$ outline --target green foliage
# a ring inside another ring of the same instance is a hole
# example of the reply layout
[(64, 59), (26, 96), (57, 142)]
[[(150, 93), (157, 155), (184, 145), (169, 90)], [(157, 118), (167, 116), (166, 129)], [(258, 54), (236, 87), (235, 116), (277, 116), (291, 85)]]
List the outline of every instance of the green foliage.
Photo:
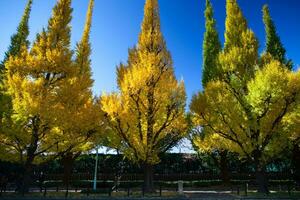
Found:
[(226, 11), (225, 32), (225, 39), (224, 50), (226, 51), (232, 47), (235, 46), (240, 48), (243, 44), (242, 39), (242, 35), (245, 31), (247, 28), (247, 22), (245, 18), (242, 13), (242, 12), (237, 3), (236, 0), (226, 0)]
[(279, 35), (277, 33), (275, 25), (270, 15), (269, 9), (267, 5), (264, 5), (263, 8), (263, 21), (265, 26), (266, 36), (266, 46), (265, 53), (269, 53), (273, 58), (286, 65), (286, 67), (290, 70), (292, 69), (293, 65), (291, 61), (286, 59), (286, 51), (282, 43), (281, 42)]
[(218, 55), (221, 50), (221, 45), (219, 39), (218, 33), (216, 29), (216, 22), (214, 18), (213, 17), (213, 9), (210, 0), (206, 0), (206, 5), (205, 14), (206, 24), (205, 22), (206, 31), (204, 35), (203, 48), (203, 64), (202, 83), (204, 87), (205, 87), (208, 82), (217, 78), (219, 73), (218, 72), (217, 61)]
[(16, 56), (20, 54), (21, 50), (22, 47), (25, 46), (28, 48), (30, 43), (27, 38), (28, 38), (29, 32), (29, 27), (28, 23), (30, 15), (31, 10), (32, 0), (28, 0), (24, 13), (18, 27), (17, 28), (17, 32), (11, 36), (11, 42), (7, 52), (6, 51), (5, 56), (3, 60), (0, 65), (0, 74), (1, 72), (0, 80), (2, 81), (5, 68), (5, 62), (8, 61), (9, 57), (12, 56)]

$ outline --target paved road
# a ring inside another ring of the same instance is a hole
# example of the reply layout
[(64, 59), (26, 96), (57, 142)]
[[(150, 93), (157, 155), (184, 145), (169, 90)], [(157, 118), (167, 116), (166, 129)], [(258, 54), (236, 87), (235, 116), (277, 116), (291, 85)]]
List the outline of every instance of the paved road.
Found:
[[(94, 199), (101, 200), (190, 200), (188, 199), (195, 200), (272, 200), (277, 200), (274, 198), (262, 198), (264, 197), (259, 198), (239, 197), (235, 194), (231, 194), (231, 191), (184, 191), (184, 194), (180, 197), (169, 197), (171, 198), (163, 197), (164, 198), (156, 197), (147, 198), (127, 197), (118, 197), (120, 198), (114, 197), (110, 198), (102, 197), (94, 197), (90, 196), (90, 197), (69, 198), (67, 199), (73, 200), (71, 199), (78, 200), (96, 200)], [(54, 198), (26, 197), (14, 197), (6, 198), (0, 197), (0, 200), (41, 200), (67, 200), (64, 198)], [(276, 199), (285, 200), (296, 200), (296, 198), (278, 198)]]
[(231, 191), (184, 191), (184, 196), (185, 194), (186, 198), (190, 198), (195, 199), (195, 198), (200, 199), (220, 199), (224, 200), (229, 199), (227, 200), (235, 199), (235, 196), (231, 194)]

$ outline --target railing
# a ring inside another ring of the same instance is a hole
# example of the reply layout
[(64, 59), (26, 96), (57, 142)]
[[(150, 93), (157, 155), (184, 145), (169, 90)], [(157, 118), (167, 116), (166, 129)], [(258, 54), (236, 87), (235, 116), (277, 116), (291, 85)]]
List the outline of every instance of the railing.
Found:
[[(199, 174), (154, 174), (154, 180), (157, 181), (176, 181), (180, 180), (187, 181), (210, 180), (221, 180), (221, 178), (219, 174), (209, 173), (203, 173)], [(233, 180), (254, 180), (255, 178), (255, 174), (253, 173), (234, 173), (230, 174), (230, 179)], [(292, 179), (293, 175), (289, 173), (277, 173), (271, 172), (273, 173), (267, 173), (268, 179), (275, 180), (287, 180)], [(120, 180), (123, 181), (139, 181), (143, 180), (144, 176), (143, 174), (122, 174)], [(70, 179), (73, 180), (93, 180), (93, 174), (87, 173), (73, 173)], [(117, 178), (115, 174), (103, 174), (99, 173), (97, 177), (98, 180), (108, 180), (113, 181)], [(64, 174), (46, 174), (44, 178), (44, 180), (63, 180)]]

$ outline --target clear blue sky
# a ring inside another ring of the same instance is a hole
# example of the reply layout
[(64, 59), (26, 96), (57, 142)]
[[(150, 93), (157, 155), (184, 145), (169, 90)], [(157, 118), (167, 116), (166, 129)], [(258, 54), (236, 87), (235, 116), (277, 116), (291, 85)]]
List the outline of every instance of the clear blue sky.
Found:
[[(137, 41), (140, 25), (142, 21), (143, 13), (144, 0), (95, 0), (95, 5), (91, 38), (93, 51), (92, 60), (93, 77), (95, 81), (94, 90), (95, 94), (100, 94), (105, 91), (108, 92), (116, 89), (115, 72), (115, 66), (122, 61), (126, 61), (128, 48), (133, 46)], [(201, 89), (202, 40), (204, 32), (204, 19), (203, 15), (205, 3), (205, 0), (159, 0), (161, 18), (162, 30), (173, 57), (176, 74), (179, 79), (183, 78), (185, 82), (188, 96), (188, 104), (192, 94)], [(247, 19), (251, 28), (256, 34), (260, 41), (260, 45), (261, 51), (264, 47), (264, 30), (261, 10), (264, 3), (269, 4), (271, 14), (276, 24), (278, 32), (287, 50), (288, 57), (292, 59), (296, 65), (300, 64), (300, 57), (299, 53), (300, 45), (300, 0), (257, 0), (253, 1), (245, 0), (238, 0), (243, 12)], [(5, 52), (9, 44), (11, 34), (15, 32), (17, 26), (22, 15), (26, 0), (0, 0), (0, 19), (2, 28), (0, 31), (0, 58), (2, 59)], [(36, 33), (40, 32), (42, 28), (47, 26), (47, 21), (50, 15), (56, 0), (33, 0), (33, 6), (30, 21), (30, 41), (34, 39)], [(83, 28), (88, 2), (88, 0), (73, 0), (72, 41), (72, 46), (80, 39)], [(221, 40), (223, 41), (224, 36), (225, 6), (225, 0), (212, 0), (215, 11), (215, 15)]]

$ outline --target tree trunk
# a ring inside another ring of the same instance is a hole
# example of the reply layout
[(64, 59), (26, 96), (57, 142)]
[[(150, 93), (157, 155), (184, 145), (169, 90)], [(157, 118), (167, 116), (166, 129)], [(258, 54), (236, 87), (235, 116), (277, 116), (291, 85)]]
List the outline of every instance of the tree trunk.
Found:
[(228, 151), (224, 150), (221, 150), (219, 154), (220, 154), (220, 159), (219, 166), (221, 178), (224, 184), (227, 185), (230, 183), (230, 179), (228, 165), (228, 158), (227, 160)]
[(63, 183), (66, 188), (66, 196), (68, 196), (68, 192), (70, 183), (70, 179), (72, 174), (74, 160), (73, 153), (69, 152), (65, 154), (62, 158), (62, 162), (64, 170), (64, 172)]
[(31, 139), (31, 143), (27, 150), (27, 153), (26, 160), (23, 166), (23, 173), (22, 173), (20, 181), (21, 181), (21, 184), (17, 184), (21, 187), (16, 189), (22, 193), (22, 195), (23, 195), (29, 191), (30, 186), (32, 182), (32, 179), (33, 163), (36, 156), (36, 152), (38, 144), (38, 137), (37, 130), (33, 130), (33, 134)]
[(22, 173), (20, 181), (22, 183), (17, 185), (20, 187), (16, 189), (23, 195), (26, 193), (30, 192), (29, 191), (30, 186), (32, 182), (32, 173), (33, 169), (32, 162), (30, 162), (28, 161), (23, 167), (23, 175)]
[(294, 171), (294, 180), (299, 183), (300, 183), (300, 149), (298, 145), (299, 144), (293, 144), (292, 157), (292, 163)]
[(150, 193), (154, 192), (154, 188), (153, 177), (154, 173), (153, 175), (153, 165), (146, 163), (143, 165), (144, 169), (144, 190), (146, 193)]
[(258, 186), (258, 192), (261, 193), (269, 194), (268, 183), (267, 175), (266, 175), (265, 171), (265, 167), (260, 164), (259, 160), (255, 161), (256, 164), (255, 168), (256, 182)]
[(32, 129), (30, 143), (29, 147), (26, 150), (27, 155), (26, 156), (26, 160), (23, 166), (23, 172), (20, 182), (21, 180), (21, 185), (20, 183), (21, 188), (17, 188), (18, 191), (22, 193), (22, 196), (23, 194), (28, 192), (32, 181), (32, 174), (33, 164), (34, 160), (37, 155), (36, 152), (38, 148), (39, 134), (39, 119), (36, 115), (32, 120)]

